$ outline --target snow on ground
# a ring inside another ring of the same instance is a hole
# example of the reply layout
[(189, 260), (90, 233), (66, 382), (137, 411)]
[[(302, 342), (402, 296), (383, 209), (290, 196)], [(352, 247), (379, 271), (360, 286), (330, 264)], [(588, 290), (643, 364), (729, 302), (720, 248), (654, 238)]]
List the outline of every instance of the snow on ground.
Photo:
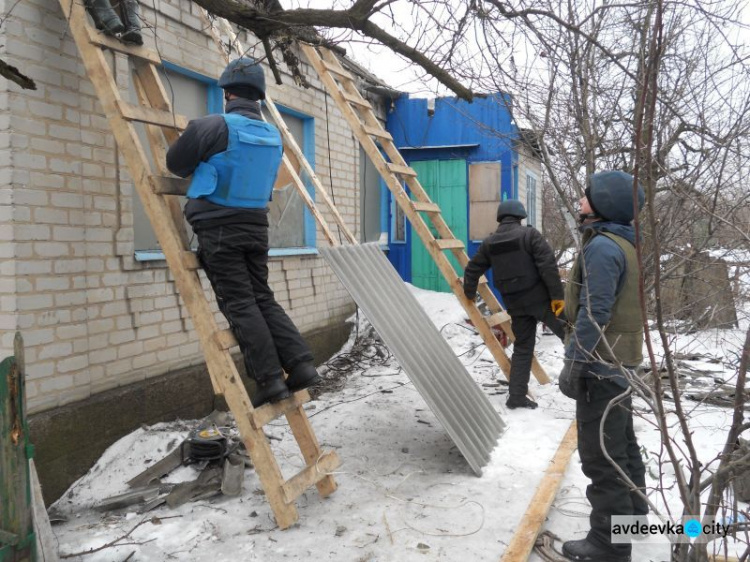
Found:
[[(205, 500), (170, 509), (165, 506), (141, 515), (134, 510), (103, 513), (93, 508), (99, 500), (127, 491), (126, 482), (175, 447), (196, 421), (171, 422), (140, 429), (113, 444), (86, 476), (78, 480), (54, 507), (70, 519), (53, 527), (63, 554), (96, 549), (135, 530), (116, 546), (71, 559), (91, 562), (134, 561), (244, 561), (321, 560), (375, 562), (394, 561), (498, 561), (513, 535), (549, 463), (574, 416), (574, 403), (560, 394), (555, 385), (539, 386), (532, 378), (531, 389), (540, 405), (538, 410), (506, 411), (503, 378), (480, 339), (464, 321), (464, 313), (454, 296), (412, 288), (416, 296), (508, 425), (482, 476), (476, 477), (394, 359), (353, 362), (340, 390), (325, 393), (305, 407), (322, 448), (335, 449), (344, 463), (335, 474), (339, 490), (324, 500), (311, 488), (298, 501), (300, 523), (283, 532), (277, 528), (254, 471), (246, 470), (242, 497)], [(575, 452), (545, 527), (563, 539), (582, 538), (588, 528), (587, 480), (581, 472), (578, 456)], [(718, 451), (731, 418), (729, 409), (691, 404), (694, 426), (700, 450)], [(278, 419), (265, 428), (283, 473), (287, 478), (305, 466), (285, 419)], [(650, 485), (656, 485), (659, 437), (647, 416), (635, 419), (636, 430), (648, 460)], [(562, 366), (563, 347), (553, 335), (544, 335), (538, 334), (537, 357), (554, 379)], [(640, 562), (669, 560), (667, 545), (634, 545), (633, 560)], [(722, 332), (722, 349), (707, 341), (699, 351), (716, 355), (736, 353), (741, 332)], [(357, 333), (364, 336), (371, 328), (360, 314), (358, 326), (341, 352), (346, 359)], [(169, 482), (192, 480), (198, 475), (192, 467), (181, 467), (168, 477)], [(725, 364), (707, 363), (713, 370), (721, 366), (731, 373)], [(335, 370), (322, 369), (328, 379), (336, 375)], [(366, 353), (374, 357), (379, 348), (370, 348)]]

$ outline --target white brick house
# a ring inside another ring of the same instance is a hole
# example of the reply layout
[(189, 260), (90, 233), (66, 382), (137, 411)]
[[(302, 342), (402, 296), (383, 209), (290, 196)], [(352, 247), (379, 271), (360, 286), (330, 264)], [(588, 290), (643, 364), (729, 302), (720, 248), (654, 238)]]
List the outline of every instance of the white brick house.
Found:
[[(133, 186), (56, 0), (26, 0), (15, 5), (0, 29), (2, 57), (36, 81), (37, 91), (22, 90), (2, 79), (0, 86), (0, 357), (11, 355), (15, 330), (21, 330), (25, 343), (29, 413), (58, 417), (106, 395), (112, 408), (133, 408), (124, 394), (110, 394), (119, 389), (133, 389), (162, 377), (204, 363), (197, 337), (143, 215)], [(345, 320), (356, 306), (315, 249), (326, 242), (291, 188), (276, 196), (270, 219), (279, 223), (272, 231), (271, 284), (279, 301), (316, 350), (318, 358), (339, 347), (346, 335)], [(285, 85), (277, 86), (267, 71), (268, 91), (289, 117), (288, 122), (350, 228), (359, 236), (360, 222), (361, 153), (356, 139), (310, 67), (304, 66), (311, 89), (298, 88), (287, 75)], [(156, 0), (156, 12), (142, 4), (146, 46), (156, 49), (164, 60), (168, 89), (174, 94), (175, 109), (191, 118), (222, 109), (214, 80), (226, 64), (199, 14), (199, 7), (188, 0)], [(125, 56), (108, 54), (124, 97), (134, 98)], [(49, 436), (39, 429), (35, 440), (45, 442)], [(321, 205), (324, 217), (333, 225), (331, 214)]]

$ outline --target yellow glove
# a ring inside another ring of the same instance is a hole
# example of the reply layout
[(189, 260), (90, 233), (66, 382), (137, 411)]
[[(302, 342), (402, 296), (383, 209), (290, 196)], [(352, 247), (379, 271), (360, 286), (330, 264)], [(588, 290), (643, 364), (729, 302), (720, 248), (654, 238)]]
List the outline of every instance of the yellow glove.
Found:
[(565, 307), (565, 303), (564, 300), (552, 300), (551, 303), (551, 309), (555, 315), (555, 316), (559, 316), (563, 311)]

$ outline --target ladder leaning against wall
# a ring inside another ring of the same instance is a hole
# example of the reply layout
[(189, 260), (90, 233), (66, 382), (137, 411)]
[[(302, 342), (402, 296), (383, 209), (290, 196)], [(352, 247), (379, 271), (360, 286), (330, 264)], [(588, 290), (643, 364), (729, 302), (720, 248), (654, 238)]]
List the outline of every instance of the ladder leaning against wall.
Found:
[[(440, 207), (431, 200), (418, 180), (416, 171), (407, 164), (394, 144), (392, 136), (385, 130), (373, 111), (372, 105), (363, 97), (356, 86), (353, 76), (342, 66), (337, 56), (327, 48), (301, 44), (302, 50), (310, 63), (315, 69), (367, 154), (373, 163), (422, 242), (480, 334), (487, 347), (507, 377), (510, 373), (510, 361), (491, 328), (498, 326), (507, 334), (510, 340), (514, 341), (510, 318), (489, 287), (486, 278), (482, 277), (479, 284), (479, 293), (490, 310), (490, 315), (484, 316), (475, 303), (464, 296), (462, 282), (445, 253), (450, 250), (464, 269), (469, 260), (464, 243), (455, 237), (442, 216)], [(531, 370), (541, 384), (550, 383), (549, 377), (534, 356)], [(439, 237), (434, 236), (427, 222), (433, 226)], [(405, 183), (414, 199), (406, 192)]]
[[(158, 53), (145, 47), (128, 45), (98, 33), (90, 23), (82, 3), (74, 0), (59, 0), (90, 79), (106, 115), (119, 149), (124, 158), (136, 189), (197, 331), (215, 392), (224, 396), (236, 420), (239, 430), (279, 526), (283, 529), (295, 523), (299, 517), (295, 502), (309, 487), (315, 485), (321, 496), (326, 497), (335, 491), (336, 485), (331, 472), (341, 464), (335, 451), (322, 451), (302, 406), (311, 397), (303, 390), (280, 402), (254, 409), (229, 351), (237, 344), (231, 331), (219, 329), (198, 275), (199, 264), (196, 256), (190, 249), (177, 196), (185, 194), (186, 181), (168, 176), (165, 167), (166, 148), (187, 125), (187, 118), (174, 114), (157, 69), (162, 63)], [(307, 466), (288, 480), (284, 478), (262, 427), (280, 415), (286, 415)], [(104, 55), (104, 49), (126, 54), (133, 63), (133, 82), (140, 104), (132, 104), (122, 99), (111, 69)], [(138, 122), (144, 124), (155, 169), (153, 170), (135, 127)], [(285, 167), (291, 168), (285, 158)]]

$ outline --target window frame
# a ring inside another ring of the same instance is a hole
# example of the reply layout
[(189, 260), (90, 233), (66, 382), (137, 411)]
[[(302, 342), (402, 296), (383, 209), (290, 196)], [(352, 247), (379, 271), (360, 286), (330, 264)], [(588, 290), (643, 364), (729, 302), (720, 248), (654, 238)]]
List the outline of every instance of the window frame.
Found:
[[(223, 91), (218, 85), (218, 80), (162, 59), (162, 66), (166, 72), (173, 72), (205, 84), (207, 89), (206, 115), (219, 113), (223, 113)], [(135, 247), (134, 252), (134, 258), (136, 262), (143, 262), (166, 261), (164, 253), (158, 250), (139, 250)], [(137, 194), (133, 193), (133, 197), (138, 198)], [(167, 95), (169, 95), (169, 88), (167, 87)]]
[[(536, 173), (526, 167), (525, 171), (526, 177), (526, 203), (527, 215), (526, 224), (537, 228), (538, 226), (537, 200), (539, 179)], [(529, 190), (529, 181), (530, 179), (534, 181), (533, 190)], [(533, 191), (533, 202), (530, 202), (530, 192)]]
[[(269, 248), (269, 257), (303, 255), (315, 255), (319, 253), (317, 247), (317, 226), (314, 218), (308, 207), (303, 202), (303, 240), (304, 246), (291, 248)], [(301, 148), (303, 155), (315, 172), (315, 117), (279, 103), (274, 102), (277, 109), (282, 116), (287, 115), (301, 120), (303, 128), (303, 142)], [(308, 174), (302, 174), (305, 181), (307, 192), (314, 203), (316, 199), (315, 188), (310, 178), (304, 178)]]
[[(224, 113), (224, 98), (223, 91), (218, 85), (217, 79), (204, 75), (176, 64), (163, 60), (162, 65), (165, 71), (179, 74), (205, 84), (207, 88), (207, 102), (205, 115)], [(291, 248), (269, 248), (269, 257), (300, 255), (315, 255), (319, 253), (317, 249), (317, 230), (315, 220), (307, 205), (303, 205), (303, 240), (304, 246)], [(315, 118), (309, 115), (280, 104), (275, 104), (279, 112), (302, 120), (304, 141), (301, 148), (304, 155), (314, 172), (315, 169)], [(164, 252), (156, 250), (142, 250), (134, 249), (134, 258), (136, 262), (142, 262), (165, 261)], [(315, 190), (311, 180), (307, 177), (305, 184), (309, 196), (315, 202)]]

